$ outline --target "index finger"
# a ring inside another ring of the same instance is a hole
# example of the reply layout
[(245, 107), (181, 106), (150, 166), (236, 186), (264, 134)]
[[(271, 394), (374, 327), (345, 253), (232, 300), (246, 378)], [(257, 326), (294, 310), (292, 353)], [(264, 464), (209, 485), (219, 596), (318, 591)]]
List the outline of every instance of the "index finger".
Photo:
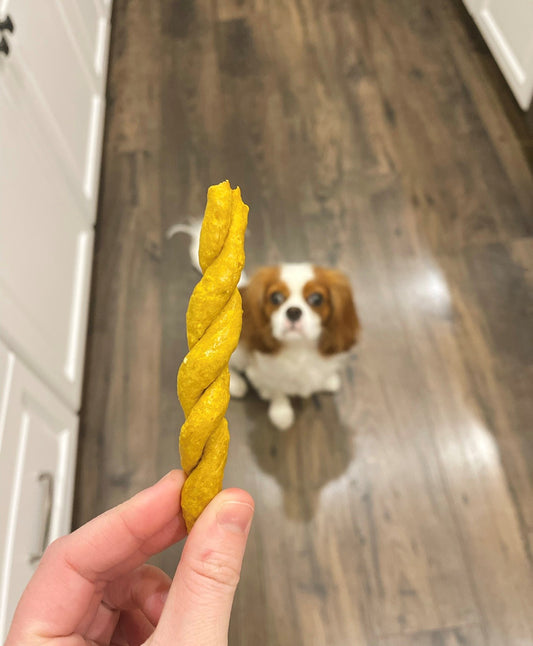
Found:
[(97, 517), (71, 534), (56, 541), (49, 547), (22, 597), (16, 612), (12, 627), (15, 632), (30, 620), (34, 628), (31, 632), (44, 637), (53, 637), (70, 634), (78, 629), (92, 607), (95, 611), (106, 583), (144, 563), (148, 558), (183, 538), (186, 534), (185, 524), (180, 511), (180, 493), (185, 477), (182, 472), (172, 471), (156, 484), (138, 494), (129, 500)]
[(185, 525), (181, 515), (180, 494), (185, 478), (183, 472), (175, 470), (169, 473), (154, 485), (142, 491), (127, 501), (97, 517), (68, 536), (56, 542), (61, 556), (68, 565), (86, 579), (93, 582), (112, 579), (131, 570), (144, 562), (151, 556), (159, 552), (186, 535)]

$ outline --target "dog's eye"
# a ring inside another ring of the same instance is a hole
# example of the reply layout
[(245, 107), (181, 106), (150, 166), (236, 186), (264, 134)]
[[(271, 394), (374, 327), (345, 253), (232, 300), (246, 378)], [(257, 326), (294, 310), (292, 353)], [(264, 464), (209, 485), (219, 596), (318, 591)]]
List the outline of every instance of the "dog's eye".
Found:
[(275, 291), (269, 297), (271, 302), (275, 305), (279, 305), (283, 303), (285, 299), (284, 295), (279, 291)]
[(307, 300), (308, 304), (314, 307), (316, 307), (322, 304), (323, 300), (323, 295), (317, 292), (314, 292), (309, 295), (306, 300)]

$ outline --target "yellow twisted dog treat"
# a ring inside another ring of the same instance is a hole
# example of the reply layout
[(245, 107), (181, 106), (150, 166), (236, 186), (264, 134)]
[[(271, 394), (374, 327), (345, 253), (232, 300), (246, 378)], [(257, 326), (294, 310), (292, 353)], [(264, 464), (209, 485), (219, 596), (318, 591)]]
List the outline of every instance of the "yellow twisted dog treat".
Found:
[(203, 276), (193, 291), (187, 313), (187, 334), (189, 351), (178, 371), (178, 396), (186, 417), (180, 433), (180, 451), (182, 467), (187, 475), (181, 498), (182, 511), (189, 531), (204, 508), (221, 489), (229, 442), (228, 424), (224, 417), (229, 401), (229, 375), (228, 362), (239, 341), (242, 323), (242, 306), (240, 293), (237, 288), (244, 262), (244, 235), (247, 223), (248, 207), (242, 202), (239, 188), (232, 190), (228, 181), (209, 188), (206, 208), (200, 237), (199, 260)]

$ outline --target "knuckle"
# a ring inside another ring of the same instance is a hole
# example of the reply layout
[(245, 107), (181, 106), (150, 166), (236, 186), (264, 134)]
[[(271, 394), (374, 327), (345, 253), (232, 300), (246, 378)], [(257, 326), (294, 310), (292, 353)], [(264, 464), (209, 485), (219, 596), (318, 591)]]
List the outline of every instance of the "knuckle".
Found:
[(207, 586), (213, 588), (227, 588), (233, 590), (236, 588), (240, 578), (240, 567), (231, 561), (227, 556), (220, 553), (211, 551), (189, 561), (189, 565), (192, 575), (193, 585), (197, 585), (203, 589)]
[(54, 560), (60, 558), (65, 558), (68, 547), (68, 541), (66, 536), (61, 537), (57, 538), (48, 544), (40, 561), (49, 560)]

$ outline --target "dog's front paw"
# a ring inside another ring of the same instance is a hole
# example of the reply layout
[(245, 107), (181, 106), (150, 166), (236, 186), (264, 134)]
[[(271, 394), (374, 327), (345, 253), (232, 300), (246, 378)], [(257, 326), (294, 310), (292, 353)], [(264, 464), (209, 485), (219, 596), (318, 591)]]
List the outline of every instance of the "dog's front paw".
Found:
[(286, 430), (294, 423), (294, 412), (291, 404), (288, 398), (283, 395), (272, 400), (269, 407), (268, 414), (271, 421), (279, 430)]
[(340, 377), (336, 372), (327, 378), (324, 385), (324, 391), (334, 393), (339, 391), (341, 386), (341, 381)]
[(245, 379), (238, 373), (233, 370), (230, 370), (230, 383), (229, 388), (231, 397), (240, 398), (245, 396), (248, 390), (248, 385)]

